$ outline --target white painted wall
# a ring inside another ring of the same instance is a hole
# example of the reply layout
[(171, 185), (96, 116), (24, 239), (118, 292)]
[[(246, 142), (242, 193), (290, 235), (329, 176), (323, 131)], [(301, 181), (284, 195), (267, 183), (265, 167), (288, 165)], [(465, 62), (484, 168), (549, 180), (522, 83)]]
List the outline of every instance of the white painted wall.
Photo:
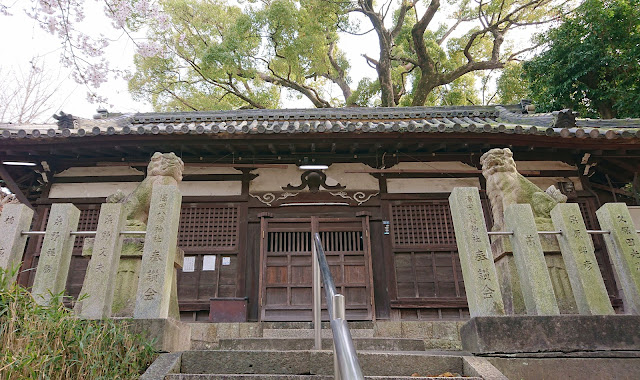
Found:
[(144, 175), (144, 172), (141, 171), (132, 167), (124, 166), (106, 166), (104, 167), (73, 167), (65, 170), (53, 176), (56, 177), (71, 177), (94, 176), (117, 176), (140, 175)]
[(212, 174), (242, 174), (242, 171), (229, 167), (203, 167), (191, 166), (187, 164), (183, 172), (183, 175)]
[[(66, 198), (79, 198), (106, 197), (114, 193), (119, 189), (128, 194), (132, 192), (138, 186), (139, 182), (106, 182), (104, 183), (75, 183), (53, 184), (50, 191), (49, 198), (61, 199)], [(242, 181), (189, 181), (180, 183), (179, 188), (183, 196), (226, 196), (241, 195)]]
[(58, 199), (65, 198), (78, 198), (101, 197), (106, 197), (114, 193), (119, 189), (123, 191), (126, 194), (130, 193), (138, 186), (139, 182), (105, 182), (103, 183), (74, 183), (52, 184), (51, 189), (49, 194), (49, 198), (54, 198)]
[(440, 162), (402, 162), (389, 168), (397, 169), (412, 170), (444, 170), (442, 171), (451, 170), (478, 170), (474, 167), (457, 161), (444, 161)]
[(379, 191), (379, 184), (378, 180), (369, 174), (363, 173), (345, 173), (345, 171), (354, 171), (370, 169), (370, 167), (362, 163), (337, 163), (332, 165), (324, 172), (327, 176), (327, 185), (334, 185), (338, 183), (346, 187), (346, 190), (373, 191)]
[[(371, 191), (379, 191), (378, 180), (370, 175), (365, 173), (344, 173), (347, 171), (354, 171), (370, 169), (367, 165), (360, 163), (335, 163), (323, 172), (327, 175), (327, 185), (333, 186), (339, 183), (344, 186), (346, 186), (346, 190)], [(266, 168), (262, 168), (252, 171), (259, 176), (250, 182), (250, 193), (269, 192), (278, 192), (283, 191), (282, 187), (289, 185), (297, 186), (301, 184), (301, 176), (304, 171), (300, 169), (295, 165), (288, 165), (286, 169)]]
[(450, 192), (456, 187), (475, 187), (480, 188), (480, 184), (478, 178), (414, 178), (408, 179), (387, 179), (387, 189), (388, 193), (410, 193), (414, 194), (421, 193), (433, 193)]

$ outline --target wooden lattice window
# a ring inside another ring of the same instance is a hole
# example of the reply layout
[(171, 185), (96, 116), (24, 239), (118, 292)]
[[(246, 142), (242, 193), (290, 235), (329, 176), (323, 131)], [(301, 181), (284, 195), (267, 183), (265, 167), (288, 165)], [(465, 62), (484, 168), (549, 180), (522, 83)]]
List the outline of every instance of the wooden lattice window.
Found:
[(421, 298), (444, 297), (461, 297), (465, 296), (462, 274), (457, 251), (435, 252), (415, 252), (396, 252), (394, 256), (397, 282), (398, 298)]
[(391, 211), (393, 238), (394, 247), (413, 247), (429, 245), (455, 245), (455, 239), (452, 220), (447, 201), (435, 201), (427, 203), (399, 204), (391, 206)]
[(419, 202), (404, 202), (392, 203), (389, 210), (390, 220), (390, 236), (393, 257), (395, 285), (395, 299), (391, 299), (392, 317), (406, 320), (417, 319), (466, 318), (468, 314), (464, 284), (457, 249), (453, 224), (447, 200), (431, 200)]
[(209, 309), (209, 299), (213, 297), (236, 297), (239, 287), (238, 281), (240, 237), (241, 222), (240, 217), (240, 206), (236, 204), (199, 204), (184, 206), (181, 211), (178, 238), (178, 246), (185, 251), (185, 257), (191, 262), (188, 269), (178, 271), (178, 297), (184, 317), (196, 313), (196, 318), (207, 318), (203, 311)]
[(210, 251), (225, 250), (236, 250), (238, 243), (239, 206), (230, 206), (222, 205), (220, 206), (194, 207), (187, 207), (183, 208), (181, 213), (178, 246), (186, 250), (192, 250), (205, 249)]
[[(80, 216), (77, 231), (95, 231), (97, 228), (100, 210), (100, 208), (80, 209)], [(87, 236), (76, 236), (73, 250), (74, 254), (80, 254), (82, 250), (84, 240)], [(50, 207), (44, 210), (44, 216), (42, 226), (42, 230), (46, 229), (47, 224), (50, 212)], [(39, 255), (44, 238), (43, 236), (39, 236), (36, 251), (36, 255)]]

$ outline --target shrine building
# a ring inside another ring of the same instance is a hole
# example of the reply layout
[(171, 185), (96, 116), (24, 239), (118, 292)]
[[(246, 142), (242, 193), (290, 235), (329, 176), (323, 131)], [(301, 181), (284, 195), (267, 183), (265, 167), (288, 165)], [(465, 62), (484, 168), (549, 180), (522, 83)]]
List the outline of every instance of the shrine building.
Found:
[[(547, 114), (528, 113), (529, 105), (504, 106), (310, 109), (118, 114), (100, 113), (92, 120), (61, 113), (55, 125), (0, 125), (0, 177), (19, 200), (37, 210), (32, 230), (44, 231), (52, 203), (72, 203), (81, 210), (79, 230), (96, 230), (101, 203), (119, 189), (128, 195), (145, 178), (147, 165), (154, 152), (175, 153), (185, 165), (179, 188), (183, 195), (178, 244), (186, 256), (178, 276), (178, 300), (182, 321), (208, 321), (216, 302), (236, 302), (247, 321), (311, 321), (312, 233), (319, 232), (340, 294), (345, 294), (348, 320), (406, 320), (467, 319), (469, 314), (448, 200), (454, 187), (478, 187), (489, 230), (493, 224), (480, 157), (491, 148), (510, 148), (519, 172), (543, 190), (553, 185), (571, 201), (579, 204), (588, 229), (598, 229), (595, 211), (606, 202), (624, 202), (631, 206), (640, 205), (640, 119), (614, 120), (579, 119), (569, 109)], [(598, 264), (614, 308), (620, 313), (624, 309), (616, 279), (601, 236), (595, 236), (594, 243)], [(66, 289), (72, 297), (80, 293), (89, 257), (82, 256), (83, 237), (77, 236)], [(41, 237), (29, 238), (19, 282), (25, 286), (32, 282), (40, 253)], [(550, 267), (550, 271), (564, 271), (563, 267)]]

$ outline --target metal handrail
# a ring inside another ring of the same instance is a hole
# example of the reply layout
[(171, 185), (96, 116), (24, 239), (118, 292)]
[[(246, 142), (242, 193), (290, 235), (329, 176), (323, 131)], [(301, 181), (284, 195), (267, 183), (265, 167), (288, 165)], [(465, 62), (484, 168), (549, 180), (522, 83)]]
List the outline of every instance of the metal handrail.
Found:
[[(364, 380), (345, 315), (344, 298), (342, 295), (337, 293), (327, 260), (324, 251), (319, 234), (315, 232), (314, 239), (314, 255), (317, 259), (318, 268), (324, 284), (327, 307), (331, 323), (332, 332), (334, 343), (334, 359), (335, 371), (334, 378), (341, 380)], [(319, 314), (320, 303), (319, 300), (314, 300), (314, 322), (317, 332), (319, 332), (320, 321)], [(319, 334), (316, 334), (316, 342), (318, 342)], [(317, 297), (317, 292), (314, 290), (314, 297)], [(315, 287), (320, 285), (314, 282)]]

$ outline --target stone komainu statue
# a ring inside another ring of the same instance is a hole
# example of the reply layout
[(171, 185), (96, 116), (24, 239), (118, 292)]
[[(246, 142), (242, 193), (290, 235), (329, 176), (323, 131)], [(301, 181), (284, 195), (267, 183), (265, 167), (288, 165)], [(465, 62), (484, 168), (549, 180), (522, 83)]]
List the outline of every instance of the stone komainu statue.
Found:
[(5, 194), (4, 192), (0, 191), (0, 213), (1, 213), (4, 206), (4, 205), (11, 204), (15, 204), (19, 203), (19, 202), (13, 194)]
[(538, 230), (553, 230), (550, 213), (557, 203), (565, 203), (568, 198), (552, 185), (544, 192), (537, 186), (517, 172), (513, 154), (509, 148), (500, 149), (498, 148), (490, 150), (481, 156), (480, 162), (486, 182), (487, 194), (491, 203), (494, 226), (494, 230), (501, 230), (504, 226), (504, 209), (511, 204), (531, 204)]
[(147, 169), (147, 176), (131, 194), (126, 195), (120, 190), (107, 198), (107, 203), (124, 203), (127, 214), (127, 227), (131, 230), (145, 230), (148, 219), (153, 186), (154, 184), (172, 185), (176, 185), (181, 182), (184, 165), (183, 161), (173, 153), (164, 153), (156, 152), (152, 157)]

